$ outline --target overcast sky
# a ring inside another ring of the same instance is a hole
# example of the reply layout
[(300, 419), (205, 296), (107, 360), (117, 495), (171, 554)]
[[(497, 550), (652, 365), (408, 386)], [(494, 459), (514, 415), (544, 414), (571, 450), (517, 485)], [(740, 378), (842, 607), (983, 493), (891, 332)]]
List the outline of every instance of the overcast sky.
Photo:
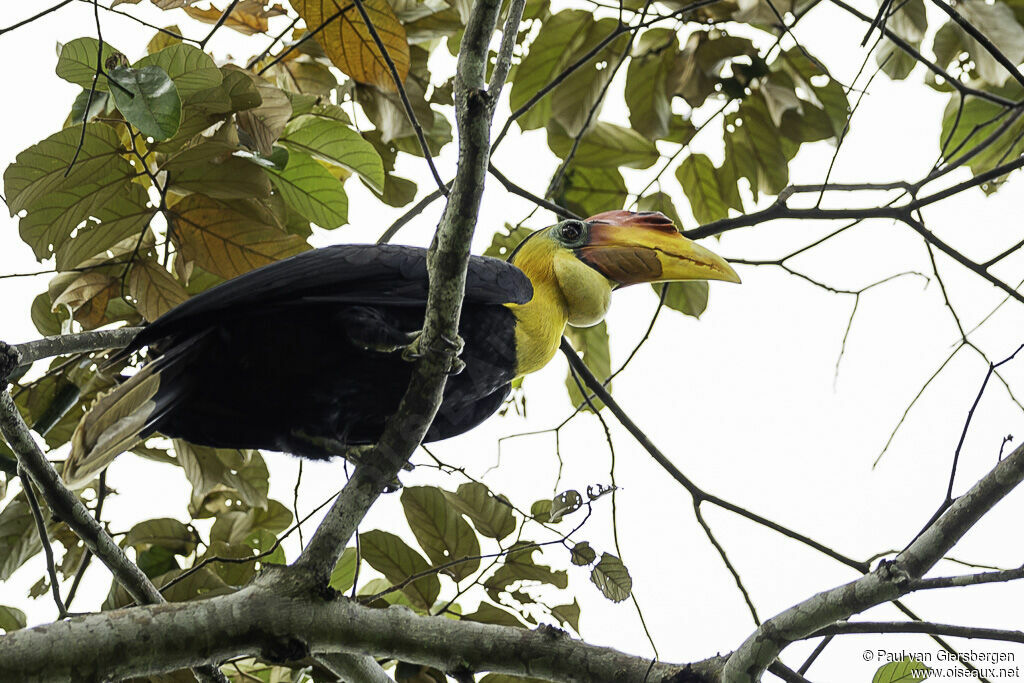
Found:
[[(712, 283), (709, 309), (699, 321), (665, 310), (652, 337), (614, 387), (616, 397), (651, 438), (689, 477), (708, 490), (860, 559), (907, 544), (944, 495), (952, 453), (987, 366), (973, 351), (962, 350), (920, 399), (877, 467), (871, 468), (908, 403), (951, 351), (958, 336), (937, 284), (910, 274), (862, 295), (836, 376), (836, 363), (855, 297), (831, 294), (772, 267), (737, 267), (744, 284)], [(663, 659), (686, 662), (736, 648), (754, 627), (734, 583), (693, 518), (691, 501), (609, 417), (615, 444), (618, 528), (623, 558), (633, 577), (635, 593)], [(947, 97), (920, 84), (920, 68), (903, 84), (876, 77), (858, 110), (831, 177), (838, 182), (862, 182), (920, 178), (937, 156), (940, 119)], [(494, 417), (481, 428), (431, 449), (441, 458), (480, 477), (523, 507), (554, 492), (559, 468), (552, 434), (505, 440), (498, 469), (497, 437), (553, 427), (570, 413), (563, 385), (565, 366), (560, 358), (526, 381), (528, 417)], [(0, 37), (6, 92), (0, 166), (59, 128), (78, 89), (54, 76), (55, 44), (95, 33), (90, 4), (75, 3), (34, 25)], [(815, 593), (856, 577), (850, 569), (727, 513), (705, 507), (706, 517), (737, 567), (763, 619)], [(873, 220), (792, 262), (792, 266), (833, 287), (855, 290), (901, 271), (931, 272), (921, 238), (901, 224)], [(974, 190), (926, 210), (928, 224), (939, 236), (980, 260), (1021, 239), (1019, 174), (992, 198)], [(161, 516), (186, 518), (187, 482), (177, 469), (124, 455), (111, 469), (108, 482), (118, 491), (104, 510), (122, 531), (137, 519)], [(1024, 589), (1000, 585), (909, 596), (905, 602), (927, 620), (1017, 629)], [(570, 592), (553, 602), (581, 601), (584, 638), (647, 656), (651, 651), (631, 603), (610, 604), (592, 586), (585, 571), (570, 567)], [(956, 491), (963, 491), (994, 464), (1004, 435), (1024, 435), (1020, 413), (997, 381), (984, 396), (964, 446)], [(863, 26), (827, 4), (798, 26), (795, 35), (845, 83), (851, 83), (863, 57)], [(953, 554), (964, 560), (1003, 567), (1019, 566), (1024, 493), (1016, 492), (958, 545)], [(561, 432), (561, 490), (609, 483), (611, 455), (597, 419), (582, 415)], [(734, 231), (707, 245), (726, 257), (751, 259), (780, 257), (836, 226), (789, 221)], [(937, 651), (928, 638), (852, 636), (830, 646), (808, 675), (814, 680), (869, 680), (878, 664), (862, 660), (863, 649)], [(506, 175), (541, 195), (556, 162), (537, 131), (505, 143), (494, 160)], [(616, 292), (610, 318), (614, 367), (621, 363), (641, 336), (657, 303), (648, 287)], [(15, 343), (38, 337), (28, 317), (28, 303), (46, 287), (47, 275), (0, 280), (0, 338)], [(374, 240), (398, 212), (382, 207), (355, 182), (349, 182), (351, 226), (315, 234), (316, 245)], [(1003, 300), (991, 286), (941, 255), (939, 269), (968, 330)], [(1007, 303), (971, 339), (996, 361), (1024, 342), (1022, 307)], [(532, 208), (489, 180), (479, 226), (478, 252), (505, 221), (519, 221)], [(37, 623), (52, 620), (55, 610), (48, 598), (30, 602), (25, 593), (43, 569), (38, 557), (0, 590), (0, 603), (19, 606)], [(0, 218), (0, 274), (44, 270), (17, 236), (17, 222), (3, 214)], [(298, 507), (307, 512), (343, 483), (342, 464), (307, 464)], [(104, 39), (136, 60), (153, 33), (114, 16), (103, 15)], [(793, 182), (821, 182), (835, 148), (826, 142), (806, 146), (792, 166)], [(604, 498), (580, 534), (598, 550), (614, 552), (610, 498)], [(271, 495), (290, 506), (298, 460), (270, 453)], [(437, 203), (401, 232), (396, 242), (426, 244), (441, 212)], [(254, 49), (239, 35), (223, 29), (210, 46), (216, 57), (247, 58)], [(109, 587), (109, 574), (97, 566), (87, 576), (77, 610), (98, 605)], [(405, 529), (396, 495), (383, 498), (364, 525)], [(421, 468), (402, 477), (407, 484), (438, 483), (453, 489), (460, 482)], [(721, 128), (712, 125), (693, 145), (717, 159)], [(995, 270), (1011, 285), (1020, 281), (1024, 259), (1017, 255)], [(421, 160), (404, 159), (398, 172), (431, 187)], [(32, 10), (22, 3), (0, 5), (0, 26), (9, 25)], [(688, 228), (695, 227), (679, 188), (671, 178), (666, 183)], [(1024, 398), (1024, 358), (1004, 374)], [(1013, 652), (1021, 664), (1024, 647), (971, 642), (974, 650)], [(454, 144), (437, 159), (444, 177), (454, 171)], [(783, 657), (794, 668), (811, 647), (793, 646)], [(871, 200), (841, 195), (827, 198), (826, 205), (844, 206)], [(545, 560), (562, 569), (568, 564), (567, 552), (547, 551)], [(624, 122), (622, 107), (609, 105), (603, 119)], [(894, 608), (879, 608), (869, 618), (900, 619)], [(192, 36), (202, 32), (180, 15), (174, 18)], [(166, 18), (144, 4), (127, 10)], [(538, 213), (530, 226), (541, 227), (552, 217)], [(945, 562), (941, 574), (966, 570)]]

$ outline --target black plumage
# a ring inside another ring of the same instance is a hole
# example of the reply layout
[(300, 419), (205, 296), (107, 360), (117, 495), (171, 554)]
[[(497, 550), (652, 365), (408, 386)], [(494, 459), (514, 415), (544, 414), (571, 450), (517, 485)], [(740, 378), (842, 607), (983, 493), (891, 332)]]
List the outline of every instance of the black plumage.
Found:
[[(161, 382), (145, 429), (207, 446), (274, 449), (312, 458), (332, 457), (348, 446), (375, 442), (408, 385), (412, 364), (402, 357), (402, 347), (409, 344), (422, 327), (428, 286), (425, 249), (400, 246), (340, 245), (307, 252), (242, 275), (193, 298), (164, 315), (143, 330), (126, 351), (150, 347)], [(503, 304), (528, 302), (533, 294), (530, 281), (520, 270), (502, 260), (473, 256), (470, 262), (459, 334), (465, 340), (464, 371), (448, 379), (443, 403), (425, 441), (447, 438), (473, 428), (500, 407), (516, 374), (515, 315)]]

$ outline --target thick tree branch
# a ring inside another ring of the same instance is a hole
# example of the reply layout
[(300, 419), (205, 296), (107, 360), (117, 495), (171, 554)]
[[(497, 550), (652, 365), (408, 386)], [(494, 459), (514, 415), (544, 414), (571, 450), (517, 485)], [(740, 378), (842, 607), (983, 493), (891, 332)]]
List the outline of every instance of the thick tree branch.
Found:
[[(26, 471), (39, 488), (53, 514), (65, 522), (82, 540), (88, 549), (105, 564), (117, 580), (138, 603), (159, 604), (164, 602), (164, 598), (145, 574), (129, 560), (121, 547), (117, 545), (98, 521), (90, 515), (83, 503), (65, 487), (59, 475), (32, 439), (29, 430), (8, 391), (0, 389), (0, 431), (18, 458), (20, 468)], [(227, 680), (215, 667), (207, 665), (210, 659), (196, 663), (199, 680), (223, 682)]]
[(464, 668), (568, 682), (591, 683), (657, 683), (672, 680), (713, 681), (723, 662), (720, 657), (684, 666), (661, 663), (575, 640), (563, 632), (546, 626), (533, 630), (421, 616), (404, 607), (372, 609), (340, 597), (332, 600), (283, 594), (277, 587), (250, 586), (233, 594), (200, 601), (140, 607), (86, 616), (15, 632), (0, 639), (0, 679), (9, 680), (65, 681), (74, 675), (83, 680), (146, 675), (186, 667), (201, 661), (239, 655), (259, 656), (272, 661), (289, 661), (323, 653), (340, 652), (391, 658), (450, 671)]

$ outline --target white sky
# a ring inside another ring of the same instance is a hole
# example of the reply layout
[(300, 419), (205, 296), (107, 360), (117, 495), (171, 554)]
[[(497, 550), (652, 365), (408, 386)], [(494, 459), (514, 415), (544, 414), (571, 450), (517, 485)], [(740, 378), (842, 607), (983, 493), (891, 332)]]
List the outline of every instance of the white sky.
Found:
[[(671, 459), (702, 487), (859, 559), (905, 544), (931, 515), (944, 493), (953, 451), (985, 371), (983, 360), (964, 349), (924, 394), (878, 467), (871, 466), (910, 399), (953, 348), (958, 337), (937, 285), (910, 275), (862, 296), (837, 379), (833, 372), (854, 297), (829, 294), (774, 268), (739, 267), (743, 286), (713, 283), (709, 311), (698, 321), (665, 311), (651, 340), (615, 384), (616, 398)], [(735, 649), (754, 628), (737, 589), (693, 518), (690, 499), (614, 423), (619, 538), (648, 625), (665, 661), (688, 661)], [(937, 153), (939, 124), (946, 97), (920, 84), (920, 68), (904, 84), (877, 77), (858, 111), (831, 178), (847, 182), (916, 179), (927, 172)], [(437, 445), (434, 452), (451, 464), (463, 466), (523, 507), (553, 492), (558, 467), (550, 434), (505, 441), (498, 470), (496, 437), (555, 426), (569, 413), (561, 358), (527, 380), (529, 419), (495, 417), (472, 433)], [(59, 128), (78, 89), (54, 76), (55, 43), (95, 34), (90, 5), (75, 3), (36, 24), (0, 37), (0, 62), (7, 65), (0, 166)], [(856, 575), (852, 570), (728, 513), (705, 506), (706, 516), (743, 578), (763, 619)], [(868, 222), (790, 264), (835, 287), (856, 289), (903, 270), (931, 271), (923, 244), (907, 227), (887, 221)], [(1019, 174), (992, 198), (974, 190), (926, 210), (927, 223), (940, 236), (980, 260), (1020, 240)], [(185, 519), (188, 486), (180, 470), (124, 455), (110, 471), (109, 482), (118, 491), (104, 511), (121, 531), (138, 519), (165, 515)], [(905, 602), (928, 620), (1017, 629), (1022, 587), (992, 586), (908, 597)], [(605, 602), (582, 569), (570, 567), (570, 589), (583, 606), (582, 631), (587, 640), (647, 656), (650, 650), (632, 605)], [(981, 403), (963, 450), (957, 491), (961, 491), (993, 465), (1004, 435), (1021, 433), (1021, 415), (995, 381)], [(847, 84), (860, 67), (863, 25), (825, 4), (796, 28), (796, 36)], [(1024, 497), (1019, 491), (995, 509), (953, 552), (957, 558), (1004, 567), (1020, 565), (1019, 533)], [(938, 651), (927, 637), (851, 636), (832, 644), (808, 674), (812, 680), (869, 680), (878, 664), (862, 660), (862, 649)], [(583, 415), (562, 432), (563, 473), (559, 490), (609, 482), (609, 453), (598, 421)], [(770, 258), (788, 253), (834, 226), (781, 221), (728, 234), (711, 247), (728, 258)], [(541, 194), (556, 164), (538, 131), (505, 142), (494, 162), (508, 177)], [(28, 303), (48, 282), (46, 277), (0, 279), (0, 339), (17, 343), (38, 337), (28, 317)], [(613, 365), (622, 362), (642, 333), (657, 301), (640, 287), (617, 293), (611, 314)], [(941, 255), (938, 265), (966, 327), (972, 327), (1003, 299), (996, 290)], [(316, 236), (317, 244), (373, 240), (398, 212), (380, 206), (355, 182), (350, 182), (350, 226)], [(1024, 342), (1022, 307), (1007, 304), (971, 338), (996, 361)], [(53, 619), (55, 610), (47, 597), (30, 602), (25, 593), (43, 569), (38, 557), (0, 589), (0, 603), (25, 608), (34, 624)], [(505, 220), (518, 221), (531, 208), (489, 179), (479, 230), (479, 249)], [(16, 220), (0, 216), (0, 274), (43, 269), (18, 237)], [(343, 482), (342, 464), (306, 464), (299, 509), (307, 512)], [(135, 60), (153, 32), (111, 15), (103, 15), (104, 38)], [(834, 149), (825, 142), (806, 146), (791, 168), (793, 182), (821, 182)], [(270, 453), (272, 496), (290, 506), (298, 460)], [(578, 537), (614, 554), (608, 497)], [(76, 610), (99, 605), (110, 583), (104, 568), (88, 573)], [(402, 231), (397, 242), (426, 244), (436, 223), (439, 203)], [(365, 524), (405, 528), (396, 496), (384, 497)], [(217, 56), (249, 57), (245, 38), (223, 29), (210, 47)], [(1024, 660), (1024, 647), (959, 641), (964, 650), (1014, 652), (1018, 665)], [(434, 482), (453, 488), (459, 483), (422, 468), (403, 479), (408, 484)], [(7, 26), (33, 10), (23, 4), (0, 5), (0, 25)], [(713, 125), (693, 145), (715, 157), (721, 129)], [(405, 159), (398, 172), (430, 186), (421, 160)], [(1019, 255), (995, 269), (1011, 285), (1022, 279)], [(664, 184), (690, 228), (694, 224), (674, 178)], [(1005, 373), (1024, 398), (1024, 359)], [(437, 160), (445, 178), (454, 170), (454, 144)], [(795, 669), (811, 646), (794, 646), (783, 657)], [(567, 552), (548, 551), (544, 559), (560, 569), (568, 564)], [(894, 608), (879, 608), (866, 618), (901, 619)], [(610, 104), (603, 118), (622, 121), (625, 112)], [(142, 5), (125, 9), (158, 17), (167, 16)], [(204, 32), (174, 13), (191, 36)], [(858, 200), (837, 195), (833, 207)], [(965, 570), (945, 562), (941, 574)]]

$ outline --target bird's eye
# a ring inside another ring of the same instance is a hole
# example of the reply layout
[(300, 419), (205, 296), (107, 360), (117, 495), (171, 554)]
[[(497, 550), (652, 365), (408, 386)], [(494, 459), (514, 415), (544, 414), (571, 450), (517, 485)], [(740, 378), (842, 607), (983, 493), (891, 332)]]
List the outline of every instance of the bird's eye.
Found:
[(585, 226), (581, 221), (573, 220), (569, 220), (562, 224), (560, 232), (562, 238), (568, 242), (575, 242), (583, 236), (585, 230)]

